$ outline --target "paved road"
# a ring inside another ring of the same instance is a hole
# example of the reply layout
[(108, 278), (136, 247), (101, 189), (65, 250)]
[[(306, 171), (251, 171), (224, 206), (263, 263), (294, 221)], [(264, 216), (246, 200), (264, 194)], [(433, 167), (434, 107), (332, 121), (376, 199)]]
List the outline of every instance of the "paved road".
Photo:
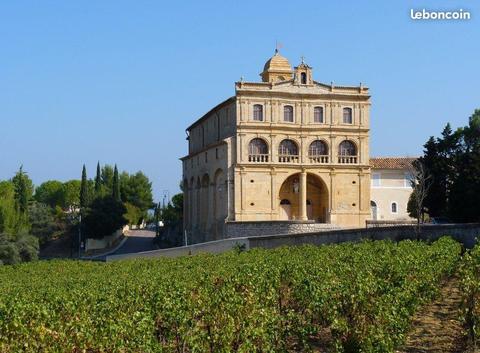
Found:
[(153, 250), (157, 249), (153, 242), (155, 235), (155, 231), (141, 230), (132, 230), (134, 231), (129, 231), (127, 239), (123, 245), (111, 255), (132, 253)]

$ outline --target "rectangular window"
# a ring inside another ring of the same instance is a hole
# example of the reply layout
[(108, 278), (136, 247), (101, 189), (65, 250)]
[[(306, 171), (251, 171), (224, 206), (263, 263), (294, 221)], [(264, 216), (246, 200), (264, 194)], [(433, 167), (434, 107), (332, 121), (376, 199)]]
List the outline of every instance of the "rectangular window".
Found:
[(256, 121), (263, 121), (263, 106), (259, 104), (255, 104), (253, 107), (253, 120)]
[(404, 183), (404, 187), (409, 188), (407, 187), (412, 187), (411, 183), (413, 180), (413, 176), (409, 173), (405, 173)]
[(315, 107), (314, 110), (314, 122), (317, 123), (322, 123), (324, 122), (323, 111), (323, 107)]
[(289, 105), (285, 105), (287, 106), (284, 106), (284, 121), (287, 122), (294, 122), (293, 111), (293, 107)]
[(381, 174), (379, 173), (373, 173), (371, 177), (371, 186), (373, 187), (377, 187), (381, 186)]
[(346, 124), (351, 124), (353, 123), (353, 119), (352, 108), (346, 107), (348, 108), (343, 108), (343, 123)]

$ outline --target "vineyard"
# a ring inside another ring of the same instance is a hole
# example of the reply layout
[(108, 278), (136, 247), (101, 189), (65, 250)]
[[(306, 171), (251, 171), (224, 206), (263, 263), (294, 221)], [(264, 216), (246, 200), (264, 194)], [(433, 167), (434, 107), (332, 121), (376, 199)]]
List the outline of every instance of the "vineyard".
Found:
[(311, 246), (287, 247), (270, 250), (233, 251), (222, 255), (203, 255), (173, 259), (139, 260), (108, 263), (53, 261), (0, 267), (0, 352), (288, 352), (292, 351), (341, 352), (394, 352), (404, 341), (414, 314), (420, 307), (436, 297), (443, 281), (460, 267), (465, 295), (462, 314), (474, 337), (480, 337), (480, 248), (461, 258), (461, 245), (446, 236), (434, 243), (407, 241), (397, 243), (386, 241), (341, 244), (317, 247)]

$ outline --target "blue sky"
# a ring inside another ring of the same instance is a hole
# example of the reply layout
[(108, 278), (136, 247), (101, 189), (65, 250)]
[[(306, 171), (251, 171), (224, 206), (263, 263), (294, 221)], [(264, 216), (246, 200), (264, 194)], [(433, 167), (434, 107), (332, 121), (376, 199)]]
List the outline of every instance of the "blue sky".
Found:
[[(0, 2), (0, 179), (10, 178), (21, 163), (37, 185), (48, 179), (66, 180), (80, 177), (82, 164), (86, 164), (89, 177), (93, 176), (96, 163), (117, 163), (121, 170), (145, 172), (153, 182), (156, 200), (160, 199), (163, 191), (177, 192), (182, 172), (178, 158), (186, 154), (185, 128), (216, 104), (234, 94), (234, 82), (241, 77), (255, 82), (265, 62), (273, 53), (276, 39), (283, 44), (282, 53), (293, 65), (298, 64), (302, 54), (313, 68), (315, 80), (348, 85), (362, 82), (370, 87), (372, 96), (371, 123), (371, 156), (418, 155), (429, 135), (437, 135), (448, 121), (455, 127), (465, 125), (474, 108), (480, 108), (480, 1), (427, 1), (284, 1), (28, 1), (16, 0)], [(412, 21), (409, 16), (410, 8), (436, 10), (463, 9), (472, 12), (471, 21)]]

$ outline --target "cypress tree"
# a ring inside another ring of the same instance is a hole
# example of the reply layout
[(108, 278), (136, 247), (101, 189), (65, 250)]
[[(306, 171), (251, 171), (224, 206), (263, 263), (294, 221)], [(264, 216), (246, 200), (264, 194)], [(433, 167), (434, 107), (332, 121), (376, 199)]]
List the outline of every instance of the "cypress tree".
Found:
[(82, 210), (87, 206), (88, 202), (88, 195), (87, 176), (86, 169), (85, 165), (83, 165), (81, 182), (80, 191), (80, 207)]
[(118, 173), (117, 165), (115, 164), (114, 170), (113, 181), (113, 190), (112, 194), (113, 198), (117, 201), (121, 201), (120, 192), (119, 176)]
[(95, 181), (95, 193), (97, 197), (99, 196), (101, 189), (101, 171), (99, 162), (97, 162), (97, 167)]
[(22, 215), (26, 215), (28, 208), (28, 202), (31, 196), (31, 192), (29, 192), (28, 178), (26, 174), (23, 170), (23, 165), (22, 165), (12, 181), (15, 187), (15, 197), (17, 209)]

